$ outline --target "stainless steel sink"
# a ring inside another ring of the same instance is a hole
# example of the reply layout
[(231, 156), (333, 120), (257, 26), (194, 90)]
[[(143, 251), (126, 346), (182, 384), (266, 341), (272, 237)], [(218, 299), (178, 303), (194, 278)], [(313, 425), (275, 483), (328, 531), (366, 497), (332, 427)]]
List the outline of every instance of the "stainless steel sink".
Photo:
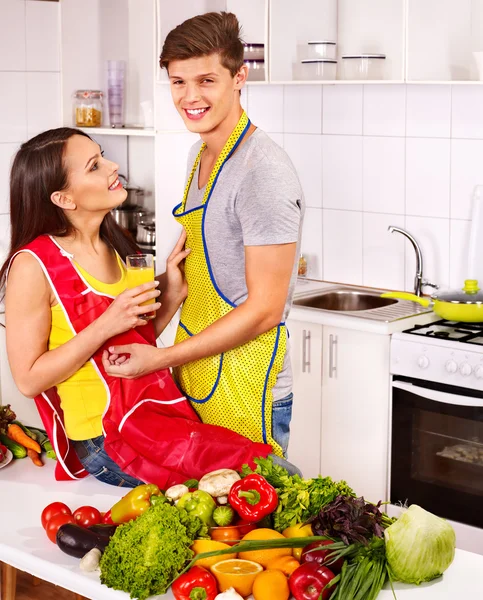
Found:
[(361, 311), (370, 310), (397, 303), (397, 299), (381, 298), (379, 294), (363, 292), (345, 289), (338, 289), (318, 293), (308, 297), (295, 300), (294, 304), (323, 310), (336, 311)]
[(293, 302), (294, 306), (303, 307), (312, 310), (327, 312), (338, 312), (349, 316), (385, 322), (391, 322), (419, 314), (430, 312), (431, 310), (413, 302), (388, 298), (381, 298), (382, 291), (348, 286), (334, 286), (329, 288), (321, 289), (296, 295)]

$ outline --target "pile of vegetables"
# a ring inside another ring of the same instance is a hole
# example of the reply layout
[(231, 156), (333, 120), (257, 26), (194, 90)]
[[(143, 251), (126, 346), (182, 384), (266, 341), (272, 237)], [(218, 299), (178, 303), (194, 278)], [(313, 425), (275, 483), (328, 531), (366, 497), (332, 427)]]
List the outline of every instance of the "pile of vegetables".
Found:
[(0, 463), (5, 459), (7, 449), (11, 451), (14, 458), (19, 459), (24, 458), (28, 456), (36, 466), (43, 467), (41, 456), (42, 451), (46, 453), (47, 458), (56, 458), (52, 445), (44, 430), (33, 427), (27, 427), (18, 421), (15, 414), (9, 405), (4, 406), (0, 406)]
[(100, 569), (101, 583), (143, 600), (151, 595), (164, 594), (171, 585), (175, 600), (241, 600), (252, 594), (255, 600), (375, 600), (385, 584), (395, 581), (418, 584), (439, 577), (453, 561), (455, 547), (455, 533), (447, 522), (413, 505), (398, 519), (392, 519), (382, 512), (380, 503), (376, 505), (357, 497), (347, 483), (321, 477), (310, 479), (293, 476), (269, 459), (256, 459), (254, 471), (246, 465), (240, 473), (225, 468), (208, 474), (199, 481), (191, 480), (162, 492), (155, 484), (143, 484), (131, 490), (101, 517), (103, 523), (76, 523), (70, 514), (57, 515), (56, 544), (66, 553), (82, 559), (81, 566), (84, 570)]

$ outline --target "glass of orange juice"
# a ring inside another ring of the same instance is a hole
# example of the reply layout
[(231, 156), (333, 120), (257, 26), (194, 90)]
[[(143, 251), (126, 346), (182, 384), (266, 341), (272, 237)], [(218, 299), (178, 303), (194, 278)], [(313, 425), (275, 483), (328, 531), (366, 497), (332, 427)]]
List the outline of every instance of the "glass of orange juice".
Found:
[[(154, 280), (154, 274), (153, 255), (149, 254), (138, 254), (134, 255), (129, 255), (126, 257), (127, 273), (127, 288), (133, 288), (145, 283), (150, 282)], [(151, 312), (140, 316), (145, 319), (152, 319), (155, 317), (155, 313)], [(153, 304), (157, 301), (155, 299), (151, 299), (142, 303), (141, 306)]]

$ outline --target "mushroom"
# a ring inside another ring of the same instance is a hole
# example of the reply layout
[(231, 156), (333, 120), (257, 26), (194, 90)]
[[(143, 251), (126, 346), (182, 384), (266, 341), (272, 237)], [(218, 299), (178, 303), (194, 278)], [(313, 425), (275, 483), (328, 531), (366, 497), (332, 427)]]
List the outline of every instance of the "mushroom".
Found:
[(188, 493), (189, 493), (189, 489), (186, 485), (182, 484), (178, 484), (170, 487), (166, 490), (165, 494), (166, 498), (170, 499), (176, 504), (181, 497)]
[(199, 482), (198, 489), (209, 493), (212, 497), (216, 498), (219, 504), (226, 504), (228, 500), (228, 494), (233, 484), (237, 481), (241, 479), (239, 474), (235, 470), (229, 469), (219, 469), (204, 475)]

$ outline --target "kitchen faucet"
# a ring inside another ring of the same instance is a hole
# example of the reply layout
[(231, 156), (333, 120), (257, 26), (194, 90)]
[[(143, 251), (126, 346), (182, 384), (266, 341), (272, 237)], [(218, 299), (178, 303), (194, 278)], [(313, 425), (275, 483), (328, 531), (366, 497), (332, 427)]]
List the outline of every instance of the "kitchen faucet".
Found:
[(395, 232), (400, 233), (410, 241), (416, 253), (416, 273), (414, 281), (414, 294), (419, 297), (421, 296), (422, 288), (424, 286), (429, 286), (438, 289), (438, 285), (432, 283), (427, 280), (423, 279), (423, 259), (421, 249), (417, 241), (410, 233), (403, 229), (396, 226), (388, 226), (388, 231), (391, 233)]

